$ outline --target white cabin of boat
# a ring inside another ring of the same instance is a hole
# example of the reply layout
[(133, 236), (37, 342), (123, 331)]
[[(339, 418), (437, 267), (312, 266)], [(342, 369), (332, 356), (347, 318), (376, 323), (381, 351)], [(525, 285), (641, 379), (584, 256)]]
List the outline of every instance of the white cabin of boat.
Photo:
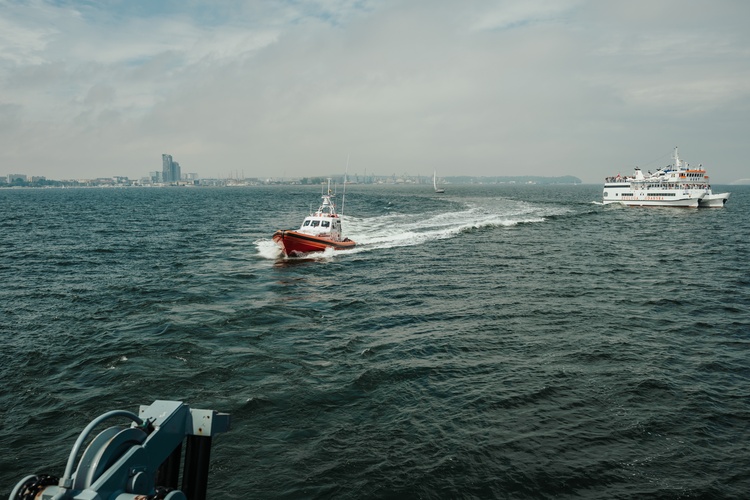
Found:
[(328, 193), (322, 195), (322, 201), (320, 207), (314, 212), (305, 218), (297, 232), (307, 234), (312, 236), (329, 238), (334, 241), (342, 241), (342, 229), (341, 218), (336, 211), (329, 185)]

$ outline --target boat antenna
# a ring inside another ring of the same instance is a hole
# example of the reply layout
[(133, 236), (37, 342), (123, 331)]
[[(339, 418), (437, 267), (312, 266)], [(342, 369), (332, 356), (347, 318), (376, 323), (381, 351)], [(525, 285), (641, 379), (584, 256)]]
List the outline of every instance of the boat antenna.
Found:
[(340, 215), (343, 219), (345, 200), (345, 193), (346, 189), (347, 179), (349, 160), (349, 154), (347, 154), (347, 160), (345, 173), (344, 180), (344, 184), (342, 198), (342, 202)]

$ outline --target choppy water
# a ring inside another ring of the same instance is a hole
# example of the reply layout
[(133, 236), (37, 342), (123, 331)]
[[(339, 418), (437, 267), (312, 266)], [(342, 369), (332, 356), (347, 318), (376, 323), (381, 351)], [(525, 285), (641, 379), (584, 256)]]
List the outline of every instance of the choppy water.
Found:
[(5, 495), (28, 473), (61, 474), (75, 438), (91, 419), (111, 409), (132, 410), (161, 398), (232, 414), (232, 431), (213, 440), (209, 496), (215, 498), (747, 498), (750, 492), (750, 187), (734, 187), (725, 210), (635, 209), (600, 205), (600, 186), (448, 186), (448, 193), (437, 196), (424, 187), (351, 186), (347, 192), (345, 232), (361, 246), (310, 260), (281, 260), (269, 237), (275, 229), (296, 227), (320, 193), (318, 188), (0, 190), (0, 422), (0, 494)]

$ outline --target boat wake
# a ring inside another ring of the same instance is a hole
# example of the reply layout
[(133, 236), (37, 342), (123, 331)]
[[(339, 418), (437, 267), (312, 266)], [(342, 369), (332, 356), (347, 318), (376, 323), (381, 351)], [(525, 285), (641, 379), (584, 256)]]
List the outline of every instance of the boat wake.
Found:
[[(520, 224), (545, 222), (550, 217), (563, 215), (571, 210), (560, 206), (542, 206), (522, 201), (503, 199), (483, 199), (475, 201), (468, 201), (457, 210), (422, 213), (394, 213), (373, 217), (360, 217), (347, 215), (343, 221), (345, 235), (358, 243), (354, 249), (306, 254), (305, 259), (330, 259), (335, 254), (348, 254), (383, 249), (424, 244), (433, 241), (455, 237), (463, 232), (476, 229), (510, 227)], [(281, 251), (270, 238), (256, 241), (259, 256), (268, 259), (277, 259), (282, 257)]]
[(259, 257), (270, 260), (275, 260), (284, 259), (289, 261), (330, 260), (334, 258), (337, 253), (349, 252), (352, 250), (341, 250), (335, 251), (332, 247), (320, 252), (311, 252), (307, 253), (303, 256), (284, 256), (282, 250), (273, 240), (267, 239), (255, 241)]
[(265, 259), (269, 259), (273, 260), (277, 259), (282, 256), (282, 252), (280, 247), (271, 239), (264, 239), (258, 240), (254, 242), (258, 250), (259, 256)]
[(462, 209), (455, 211), (420, 214), (403, 214), (399, 213), (370, 218), (359, 218), (355, 216), (346, 216), (345, 229), (348, 236), (358, 242), (358, 246), (346, 252), (364, 252), (379, 249), (418, 245), (437, 240), (452, 238), (468, 230), (497, 227), (511, 227), (519, 224), (544, 222), (548, 217), (563, 214), (568, 210), (560, 207), (540, 207), (529, 203), (509, 200), (496, 200), (496, 206), (487, 206), (487, 200), (482, 200), (482, 204), (470, 202)]

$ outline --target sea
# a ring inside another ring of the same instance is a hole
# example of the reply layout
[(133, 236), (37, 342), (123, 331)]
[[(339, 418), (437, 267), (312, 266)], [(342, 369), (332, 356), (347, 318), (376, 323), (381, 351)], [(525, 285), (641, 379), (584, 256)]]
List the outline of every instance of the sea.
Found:
[[(352, 185), (337, 188), (345, 235), (359, 243), (355, 249), (284, 259), (270, 238), (276, 229), (296, 228), (320, 200), (321, 186), (22, 189), (0, 189), (0, 497), (30, 473), (61, 476), (78, 435), (95, 418), (111, 410), (138, 411), (139, 406), (167, 399), (232, 415), (230, 431), (213, 437), (207, 493), (211, 499), (282, 498), (536, 499), (749, 498), (750, 486), (750, 186), (714, 186), (714, 192), (732, 192), (724, 209), (630, 208), (601, 204), (601, 185), (447, 185), (443, 195), (424, 185)], [(129, 423), (117, 418), (100, 428)]]

